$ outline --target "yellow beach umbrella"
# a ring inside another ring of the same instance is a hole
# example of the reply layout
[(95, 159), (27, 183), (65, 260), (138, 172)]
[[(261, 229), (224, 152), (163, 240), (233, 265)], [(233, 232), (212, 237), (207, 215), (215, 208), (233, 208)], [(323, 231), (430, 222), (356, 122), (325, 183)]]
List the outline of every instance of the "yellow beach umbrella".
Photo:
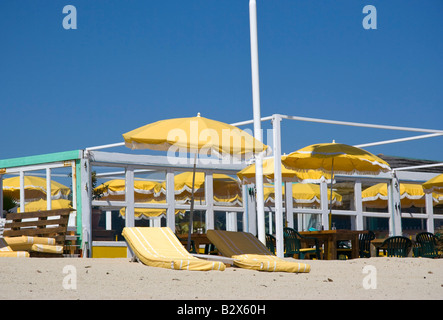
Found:
[(387, 172), (391, 170), (388, 163), (376, 156), (360, 148), (338, 143), (323, 143), (307, 146), (286, 156), (282, 156), (282, 161), (283, 165), (290, 169), (298, 171), (315, 170), (320, 170), (327, 173), (344, 174), (378, 174), (381, 172)]
[[(422, 185), (418, 184), (400, 183), (400, 199), (401, 207), (408, 208), (413, 206), (423, 208), (426, 204), (425, 198), (425, 194), (423, 190)], [(386, 183), (380, 183), (366, 189), (362, 191), (362, 200), (364, 205), (370, 208), (384, 208), (388, 206), (388, 189)], [(433, 196), (433, 200), (434, 204), (438, 204), (438, 197), (434, 192)]]
[[(46, 199), (46, 179), (44, 178), (33, 176), (26, 176), (25, 174), (24, 178), (25, 200), (29, 201), (33, 199)], [(16, 199), (20, 199), (20, 177), (15, 177), (7, 178), (3, 180), (3, 190), (4, 194), (8, 195)], [(53, 180), (51, 180), (51, 198), (54, 199), (66, 198), (71, 192), (70, 188), (64, 185)]]
[[(334, 173), (350, 175), (355, 174), (371, 174), (376, 175), (382, 172), (387, 172), (391, 170), (388, 163), (376, 156), (362, 149), (348, 145), (332, 142), (334, 143), (323, 143), (311, 145), (298, 150), (286, 156), (282, 156), (282, 164), (289, 169), (305, 172), (308, 170), (320, 170), (326, 173), (330, 173), (333, 181)], [(332, 205), (330, 205), (329, 222), (331, 226), (332, 210)], [(332, 181), (331, 183), (331, 191), (332, 189)]]
[(223, 156), (227, 155), (238, 158), (249, 159), (255, 154), (266, 151), (268, 147), (246, 132), (234, 126), (221, 122), (201, 117), (199, 113), (197, 117), (167, 119), (152, 123), (123, 134), (126, 146), (132, 149), (147, 149), (164, 151), (168, 151), (172, 147), (191, 153), (203, 151), (204, 152), (210, 152), (218, 156)]
[[(164, 151), (183, 151), (195, 154), (193, 171), (195, 174), (196, 161), (197, 153), (204, 154), (212, 154), (221, 157), (227, 157), (247, 160), (256, 154), (268, 152), (270, 148), (246, 132), (234, 126), (221, 122), (201, 117), (199, 113), (197, 117), (181, 118), (177, 118), (159, 121), (152, 123), (123, 134), (124, 141), (126, 146), (132, 149), (148, 149)], [(190, 216), (190, 225), (192, 225), (192, 219), (194, 207), (194, 187), (192, 187)], [(191, 230), (189, 230), (188, 239), (188, 250), (190, 249), (191, 237)]]
[[(137, 219), (141, 219), (143, 217), (149, 218), (162, 216), (160, 215), (165, 214), (166, 214), (166, 209), (150, 208), (134, 208), (134, 214)], [(124, 207), (120, 209), (120, 215), (124, 217), (126, 212), (126, 208)], [(166, 203), (166, 201), (164, 200), (158, 201), (152, 200), (154, 201), (150, 201), (147, 203)], [(175, 210), (175, 214), (181, 213), (185, 213), (186, 210)]]
[[(28, 202), (25, 206), (25, 212), (31, 212), (38, 211), (47, 210), (47, 201), (45, 200), (41, 199), (37, 201)], [(72, 208), (71, 201), (72, 200), (64, 199), (58, 199), (56, 200), (51, 200), (51, 206), (52, 210), (71, 208)], [(20, 208), (18, 208), (16, 212), (20, 212)]]
[[(98, 186), (94, 190), (95, 192), (101, 194), (100, 200), (111, 201), (125, 201), (125, 195), (126, 183), (125, 179), (114, 179), (109, 181), (105, 182)], [(146, 201), (149, 199), (151, 199), (160, 192), (161, 187), (161, 183), (156, 181), (142, 180), (134, 180), (134, 193), (135, 201), (138, 202)]]
[[(242, 192), (239, 184), (237, 180), (225, 174), (219, 174), (215, 173), (213, 176), (213, 192), (215, 203), (220, 204), (234, 203), (241, 204), (241, 196)], [(193, 172), (184, 172), (174, 176), (174, 181), (176, 200), (183, 202), (188, 202), (192, 197), (192, 192)], [(196, 172), (194, 182), (194, 197), (200, 198), (200, 200), (205, 200), (205, 174), (202, 172)], [(161, 185), (161, 193), (166, 194), (166, 184), (164, 181)]]
[[(316, 184), (306, 183), (293, 183), (292, 186), (292, 194), (293, 200), (295, 204), (306, 204), (310, 205), (315, 204), (320, 204), (321, 194), (320, 190), (320, 186)], [(264, 194), (265, 202), (272, 203), (276, 202), (275, 201), (274, 186), (268, 184), (268, 188), (264, 188)], [(338, 206), (342, 204), (342, 196), (334, 191), (332, 192), (333, 196), (333, 204)], [(285, 192), (285, 188), (282, 189), (282, 195), (284, 196)], [(330, 190), (328, 190), (328, 198), (330, 198)]]
[(423, 183), (422, 187), (423, 187), (425, 193), (426, 193), (434, 192), (443, 193), (443, 174), (441, 174)]
[[(297, 171), (289, 169), (282, 165), (281, 169), (282, 175), (282, 180), (288, 182), (292, 181), (297, 182), (302, 181), (308, 183), (316, 183), (322, 181), (322, 180), (329, 181), (331, 176), (329, 173), (325, 173), (318, 170)], [(255, 175), (256, 171), (255, 164), (252, 164), (238, 172), (237, 175), (241, 182), (245, 184), (255, 183)], [(263, 171), (264, 181), (271, 184), (274, 180), (274, 158), (263, 159)]]

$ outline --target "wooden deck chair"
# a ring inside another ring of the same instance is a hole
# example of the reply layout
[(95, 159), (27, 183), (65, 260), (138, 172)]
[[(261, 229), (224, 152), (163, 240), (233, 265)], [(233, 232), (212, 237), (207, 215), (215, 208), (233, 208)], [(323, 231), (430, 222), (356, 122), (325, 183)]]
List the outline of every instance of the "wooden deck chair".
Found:
[(276, 272), (290, 272), (295, 273), (310, 272), (310, 265), (282, 259), (276, 256), (269, 251), (264, 244), (259, 241), (255, 236), (250, 233), (244, 232), (239, 232), (216, 230), (207, 230), (207, 238), (216, 246), (221, 254), (227, 257), (234, 259), (233, 263), (237, 266), (243, 268), (261, 271)]

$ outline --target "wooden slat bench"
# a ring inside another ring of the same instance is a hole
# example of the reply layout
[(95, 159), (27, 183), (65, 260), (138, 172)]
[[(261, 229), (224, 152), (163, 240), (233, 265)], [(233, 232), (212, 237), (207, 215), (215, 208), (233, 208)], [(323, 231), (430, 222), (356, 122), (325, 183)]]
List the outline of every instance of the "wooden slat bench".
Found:
[[(72, 209), (58, 209), (56, 210), (51, 210), (31, 212), (15, 213), (10, 213), (6, 215), (6, 222), (3, 233), (3, 237), (13, 237), (24, 236), (43, 237), (54, 238), (57, 245), (65, 246), (65, 240), (68, 225), (69, 215)], [(36, 253), (35, 256), (41, 256)], [(32, 221), (27, 220), (32, 218)]]

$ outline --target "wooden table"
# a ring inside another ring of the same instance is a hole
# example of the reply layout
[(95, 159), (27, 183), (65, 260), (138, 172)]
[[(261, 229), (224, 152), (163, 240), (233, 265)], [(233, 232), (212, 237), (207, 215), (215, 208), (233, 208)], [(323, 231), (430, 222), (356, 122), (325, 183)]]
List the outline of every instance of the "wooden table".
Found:
[[(208, 239), (206, 234), (192, 233), (191, 236), (191, 240), (195, 242), (194, 243), (197, 251), (198, 249), (199, 251), (200, 245), (206, 245), (204, 246), (211, 244), (210, 240)], [(178, 234), (177, 236), (184, 246), (186, 246), (187, 245), (188, 235), (189, 234)]]
[(351, 241), (351, 258), (359, 258), (359, 234), (367, 233), (369, 231), (361, 231), (340, 229), (338, 230), (332, 230), (310, 231), (299, 232), (302, 236), (314, 237), (318, 239), (320, 243), (324, 243), (324, 250), (323, 259), (328, 260), (333, 260), (337, 259), (337, 241)]

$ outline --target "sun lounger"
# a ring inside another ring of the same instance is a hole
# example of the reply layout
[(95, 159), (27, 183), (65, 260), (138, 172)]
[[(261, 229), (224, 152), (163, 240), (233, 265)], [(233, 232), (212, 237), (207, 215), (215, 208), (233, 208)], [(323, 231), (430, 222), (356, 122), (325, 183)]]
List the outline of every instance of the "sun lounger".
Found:
[(224, 256), (232, 258), (235, 265), (242, 268), (262, 271), (275, 272), (290, 272), (295, 273), (310, 272), (310, 265), (286, 260), (280, 258), (274, 255), (254, 236), (250, 233), (242, 232), (237, 232), (217, 230), (208, 230), (207, 233), (208, 238)]
[(218, 270), (223, 271), (226, 267), (222, 262), (214, 261), (208, 261), (197, 258), (191, 255), (184, 247), (170, 228), (164, 227), (134, 227), (132, 228), (124, 227), (122, 234), (131, 249), (138, 259), (145, 265), (180, 270), (195, 270), (199, 271)]

